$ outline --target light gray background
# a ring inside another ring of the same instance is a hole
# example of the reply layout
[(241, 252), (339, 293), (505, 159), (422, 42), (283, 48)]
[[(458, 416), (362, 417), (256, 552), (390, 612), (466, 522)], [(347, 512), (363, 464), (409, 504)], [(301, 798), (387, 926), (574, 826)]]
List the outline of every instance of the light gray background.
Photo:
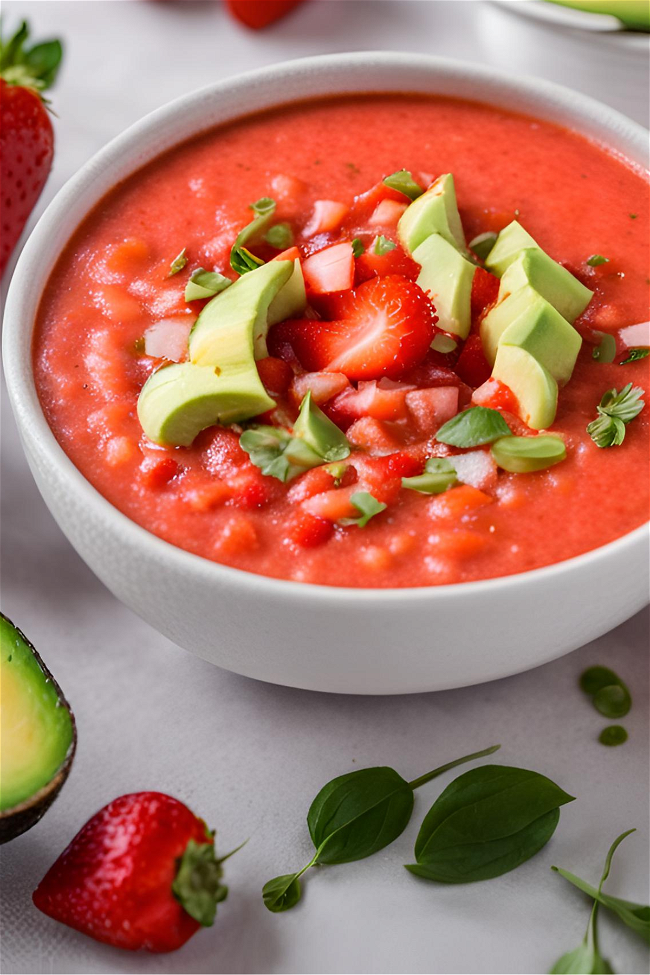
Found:
[[(620, 847), (608, 886), (610, 893), (648, 902), (648, 618), (643, 613), (599, 641), (541, 669), (492, 684), (443, 693), (379, 699), (326, 696), (265, 685), (220, 671), (176, 648), (114, 600), (73, 552), (45, 509), (25, 465), (7, 406), (3, 411), (3, 609), (27, 631), (64, 688), (77, 716), (80, 743), (71, 776), (61, 796), (40, 825), (2, 850), (2, 967), (4, 972), (327, 973), (544, 973), (561, 953), (578, 945), (587, 921), (588, 902), (549, 870), (557, 862), (595, 882), (611, 839), (628, 827), (639, 830)], [(57, 115), (57, 157), (39, 212), (68, 177), (105, 142), (147, 112), (179, 94), (241, 70), (305, 54), (358, 49), (404, 49), (485, 61), (475, 0), (314, 0), (277, 28), (256, 36), (237, 27), (217, 3), (140, 1), (8, 2), (2, 5), (7, 28), (28, 15), (39, 38), (56, 33), (67, 40), (66, 63), (53, 97)], [(266, 879), (302, 866), (311, 856), (304, 816), (312, 797), (329, 778), (356, 767), (388, 763), (409, 779), (445, 761), (495, 742), (504, 744), (497, 760), (543, 771), (580, 800), (564, 808), (556, 835), (540, 855), (511, 874), (487, 883), (448, 888), (416, 880), (405, 871), (422, 816), (451, 775), (420, 790), (412, 825), (391, 848), (361, 863), (311, 871), (301, 907), (285, 915), (270, 915), (261, 904), (260, 887)], [(180, 797), (217, 829), (222, 852), (250, 836), (248, 846), (227, 864), (231, 893), (212, 930), (201, 932), (180, 952), (167, 956), (134, 956), (98, 944), (44, 917), (31, 905), (30, 892), (76, 831), (98, 808), (118, 794), (155, 788)], [(625, 721), (631, 740), (621, 749), (605, 749), (595, 739), (605, 723), (575, 687), (580, 670), (594, 663), (611, 663), (632, 686), (635, 707)], [(617, 922), (602, 917), (602, 946), (617, 972), (645, 973), (648, 959), (641, 943)], [(607, 78), (594, 94), (607, 101)]]

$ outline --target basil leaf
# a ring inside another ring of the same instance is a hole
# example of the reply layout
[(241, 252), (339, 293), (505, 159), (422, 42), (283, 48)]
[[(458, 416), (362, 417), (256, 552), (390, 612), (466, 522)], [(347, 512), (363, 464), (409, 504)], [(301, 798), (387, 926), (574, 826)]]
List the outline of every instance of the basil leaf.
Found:
[(601, 744), (610, 747), (614, 747), (625, 743), (628, 739), (628, 733), (621, 725), (612, 725), (603, 729), (600, 734), (598, 739)]
[(625, 364), (636, 361), (642, 360), (650, 355), (650, 348), (645, 348), (639, 347), (630, 349), (626, 358), (622, 360), (619, 364)]
[(186, 248), (183, 248), (170, 265), (170, 269), (167, 275), (168, 278), (173, 276), (181, 271), (185, 267), (188, 262), (188, 259), (186, 255)]
[(588, 944), (582, 943), (578, 948), (562, 956), (550, 971), (550, 975), (614, 975), (613, 970), (609, 962), (604, 958)]
[(185, 288), (184, 297), (185, 301), (190, 301), (208, 298), (213, 296), (229, 287), (233, 282), (228, 278), (218, 272), (213, 272), (207, 271), (202, 268), (198, 268), (191, 276)]
[(614, 361), (617, 351), (616, 340), (611, 334), (601, 333), (601, 339), (599, 345), (592, 350), (592, 359), (605, 363), (610, 363)]
[(507, 766), (485, 766), (460, 775), (438, 798), (423, 821), (415, 846), (416, 864), (406, 866), (410, 871), (425, 878), (447, 883), (464, 883), (493, 878), (514, 869), (538, 852), (550, 840), (559, 819), (559, 806), (574, 800), (547, 777), (535, 772)]
[(378, 235), (373, 241), (372, 252), (376, 255), (383, 256), (395, 249), (397, 245), (392, 241), (382, 235)]
[(402, 193), (410, 199), (414, 200), (423, 194), (423, 189), (413, 178), (409, 171), (402, 169), (383, 179), (383, 183), (388, 187)]
[(251, 462), (261, 470), (263, 474), (274, 477), (284, 483), (303, 471), (302, 467), (294, 468), (285, 454), (292, 438), (287, 431), (271, 426), (259, 426), (244, 431), (240, 438), (240, 446), (249, 455)]
[(231, 251), (230, 262), (231, 266), (238, 274), (242, 275), (256, 269), (264, 264), (265, 262), (251, 253), (246, 247), (234, 247)]
[(469, 448), (492, 442), (500, 437), (512, 435), (510, 429), (499, 411), (484, 407), (478, 406), (466, 410), (458, 414), (442, 426), (436, 434), (436, 440), (443, 443), (461, 448)]
[(591, 267), (596, 267), (604, 264), (609, 263), (609, 259), (603, 256), (598, 254), (594, 254), (587, 259), (586, 264)]
[(271, 227), (267, 232), (264, 239), (271, 246), (279, 250), (284, 250), (290, 247), (293, 243), (294, 238), (291, 226), (287, 223), (280, 223)]
[(425, 472), (421, 475), (402, 478), (402, 487), (425, 494), (440, 494), (457, 483), (457, 474), (453, 464), (446, 458), (430, 458), (425, 465)]
[(301, 885), (299, 880), (300, 872), (277, 877), (267, 882), (263, 887), (262, 891), (263, 901), (268, 910), (274, 913), (278, 913), (288, 910), (296, 905), (301, 898)]
[(360, 513), (360, 518), (347, 518), (341, 519), (339, 523), (344, 526), (356, 525), (360, 528), (364, 528), (371, 518), (385, 510), (387, 506), (384, 502), (379, 502), (370, 492), (355, 492), (350, 499), (351, 503)]
[(351, 243), (354, 258), (358, 258), (364, 253), (365, 249), (364, 245), (360, 238), (354, 238)]
[(488, 231), (478, 235), (471, 240), (468, 246), (480, 260), (484, 261), (487, 257), (496, 242), (498, 235), (496, 232)]

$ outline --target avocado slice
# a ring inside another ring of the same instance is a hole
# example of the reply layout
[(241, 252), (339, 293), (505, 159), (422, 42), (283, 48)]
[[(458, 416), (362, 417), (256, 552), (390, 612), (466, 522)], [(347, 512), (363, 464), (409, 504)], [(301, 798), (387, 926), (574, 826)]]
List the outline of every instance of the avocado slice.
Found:
[(509, 388), (518, 401), (521, 417), (528, 426), (535, 430), (546, 429), (553, 423), (557, 409), (558, 385), (550, 372), (527, 351), (516, 346), (500, 345), (497, 354), (491, 378), (499, 380)]
[(481, 324), (481, 336), (486, 357), (490, 363), (494, 363), (498, 348), (504, 345), (516, 346), (525, 350), (535, 357), (548, 370), (558, 383), (564, 384), (570, 379), (581, 344), (580, 334), (530, 285), (526, 285), (508, 296), (488, 311)]
[(557, 310), (562, 317), (572, 324), (585, 309), (594, 294), (587, 288), (564, 267), (553, 260), (539, 247), (524, 249), (503, 274), (500, 286), (499, 297), (504, 297), (509, 293), (513, 293), (526, 284), (530, 285)]
[(73, 714), (60, 688), (34, 648), (24, 635), (7, 617), (0, 613), (0, 658), (2, 761), (0, 769), (0, 844), (9, 841), (32, 827), (43, 815), (59, 793), (69, 773), (76, 746), (76, 728)]
[(444, 331), (466, 339), (471, 327), (471, 294), (476, 265), (465, 259), (462, 254), (439, 233), (432, 233), (413, 251), (412, 258), (423, 267), (417, 279), (417, 283), (422, 290), (428, 293), (435, 307), (439, 319), (438, 326)]
[(271, 261), (243, 275), (231, 287), (214, 297), (203, 309), (190, 333), (189, 346), (190, 360), (197, 365), (219, 367), (222, 373), (227, 373), (232, 369), (240, 370), (243, 361), (254, 367), (254, 359), (267, 357), (266, 336), (269, 327), (268, 314), (271, 303), (295, 272), (294, 261)]
[(170, 446), (189, 446), (203, 429), (218, 423), (225, 424), (239, 422), (272, 409), (276, 404), (267, 394), (255, 366), (242, 362), (238, 368), (232, 366), (225, 371), (218, 371), (219, 367), (200, 366), (190, 362), (170, 364), (153, 373), (142, 388), (137, 406), (138, 416), (144, 432), (153, 442)]
[(291, 318), (295, 318), (301, 316), (306, 308), (307, 302), (304, 278), (300, 258), (295, 258), (294, 263), (294, 270), (286, 283), (272, 300), (268, 310), (267, 319), (268, 327)]
[(428, 190), (412, 202), (400, 218), (397, 229), (400, 242), (408, 253), (412, 254), (427, 237), (434, 233), (439, 234), (462, 253), (466, 255), (467, 251), (463, 229), (458, 209), (453, 174), (443, 174), (431, 185)]

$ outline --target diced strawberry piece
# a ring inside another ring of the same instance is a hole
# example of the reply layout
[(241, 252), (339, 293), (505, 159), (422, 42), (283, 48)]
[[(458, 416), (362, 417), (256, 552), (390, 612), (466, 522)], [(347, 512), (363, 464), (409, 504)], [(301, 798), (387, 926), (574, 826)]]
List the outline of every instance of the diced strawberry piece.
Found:
[(404, 194), (385, 185), (382, 180), (366, 192), (356, 197), (350, 212), (349, 218), (346, 222), (347, 226), (357, 229), (367, 225), (369, 219), (381, 202), (387, 200), (403, 203), (405, 199)]
[(310, 370), (341, 371), (351, 379), (368, 380), (385, 376), (398, 380), (406, 370), (423, 360), (433, 339), (435, 320), (433, 306), (417, 285), (403, 277), (395, 275), (380, 279), (376, 278), (362, 284), (353, 291), (332, 296), (329, 302), (336, 317), (335, 321), (310, 321), (308, 327), (294, 329), (292, 344), (303, 366)]
[[(295, 322), (290, 321), (286, 321), (273, 326), (269, 331), (267, 337), (267, 346), (270, 356), (281, 359), (294, 369), (300, 369), (300, 364), (291, 343), (291, 339), (295, 326)], [(312, 320), (305, 320), (306, 323)]]
[(358, 447), (376, 454), (387, 454), (393, 452), (402, 446), (401, 442), (394, 437), (382, 421), (366, 415), (353, 423), (346, 431), (346, 435), (350, 443)]
[(481, 337), (477, 334), (472, 334), (467, 339), (455, 366), (455, 370), (459, 377), (468, 385), (475, 388), (483, 384), (490, 378), (491, 368), (485, 357)]
[(454, 559), (462, 560), (474, 557), (479, 554), (486, 548), (488, 541), (485, 535), (466, 529), (441, 530), (429, 537), (434, 547), (434, 554)]
[(326, 470), (325, 465), (311, 469), (301, 476), (292, 486), (287, 494), (287, 500), (291, 503), (297, 504), (315, 495), (329, 490), (335, 487), (335, 478)]
[(194, 485), (190, 482), (183, 485), (183, 498), (194, 511), (203, 512), (209, 511), (222, 506), (228, 502), (233, 496), (233, 490), (223, 481), (215, 479), (207, 483), (198, 483)]
[(406, 407), (406, 395), (413, 387), (383, 379), (378, 382), (374, 381), (360, 382), (357, 390), (351, 388), (344, 391), (332, 402), (331, 408), (335, 415), (351, 421), (367, 416), (380, 420), (393, 420), (406, 419), (408, 415)]
[(391, 200), (383, 200), (378, 205), (370, 217), (368, 223), (372, 228), (395, 229), (399, 220), (407, 208), (408, 203)]
[(376, 254), (374, 250), (374, 238), (372, 238), (364, 252), (356, 261), (355, 282), (359, 284), (374, 277), (385, 277), (396, 274), (407, 278), (413, 281), (417, 278), (421, 267), (398, 245), (391, 250), (383, 254)]
[(448, 420), (455, 416), (458, 411), (459, 390), (457, 386), (444, 386), (425, 389), (420, 389), (406, 394), (406, 405), (418, 432), (424, 437), (432, 435)]
[[(358, 485), (357, 490), (367, 490), (379, 501), (388, 505), (397, 500), (401, 490), (401, 476), (392, 466), (398, 467), (403, 466), (398, 462), (390, 460), (390, 456), (370, 456), (363, 454), (354, 456), (353, 462), (357, 470), (358, 478)], [(391, 456), (395, 456), (396, 451), (394, 449)]]
[(490, 378), (478, 388), (474, 392), (472, 396), (472, 404), (488, 407), (488, 408), (505, 410), (516, 415), (518, 414), (518, 402), (515, 396), (507, 386), (498, 380)]
[(444, 492), (444, 493), (433, 498), (429, 503), (429, 512), (431, 517), (443, 519), (459, 519), (464, 515), (477, 510), (493, 502), (493, 498), (489, 495), (478, 489), (469, 485), (460, 485)]
[(140, 469), (140, 477), (143, 484), (148, 488), (155, 489), (159, 489), (163, 487), (179, 473), (181, 469), (178, 463), (172, 457), (167, 457), (155, 461), (145, 460)]
[(490, 491), (495, 488), (497, 481), (497, 467), (488, 448), (476, 449), (454, 455), (453, 463), (458, 476), (458, 480), (482, 491)]
[(421, 363), (404, 373), (401, 380), (421, 388), (456, 385), (460, 386), (465, 385), (455, 372), (448, 364), (447, 356), (430, 349)]
[(290, 398), (295, 405), (299, 406), (307, 392), (311, 391), (313, 401), (318, 405), (325, 403), (336, 396), (351, 385), (344, 373), (328, 372), (303, 373), (295, 377), (291, 383)]
[(236, 511), (221, 529), (215, 541), (215, 550), (219, 555), (228, 557), (237, 556), (254, 549), (258, 546), (258, 538), (255, 526), (248, 515)]
[(497, 299), (500, 283), (498, 278), (483, 268), (477, 267), (473, 278), (471, 296), (471, 315), (472, 321), (475, 325), (486, 308), (493, 304)]
[(387, 472), (390, 476), (407, 477), (414, 476), (421, 473), (423, 468), (423, 461), (405, 451), (399, 451), (381, 459), (386, 463)]
[(271, 259), (275, 261), (293, 261), (302, 259), (299, 249), (295, 246), (291, 246)]
[(327, 200), (315, 200), (313, 211), (308, 223), (305, 227), (303, 231), (304, 236), (310, 237), (333, 230), (339, 227), (348, 213), (350, 208), (346, 205), (337, 201)]
[(249, 509), (262, 507), (278, 495), (281, 485), (276, 479), (262, 475), (258, 468), (249, 464), (238, 472), (230, 477), (228, 482), (233, 491), (234, 497), (234, 503), (237, 507)]
[(344, 242), (326, 248), (312, 255), (304, 260), (302, 268), (306, 286), (308, 290), (316, 294), (324, 294), (348, 290), (352, 287), (354, 280), (354, 258), (352, 244), (348, 242)]
[(327, 542), (334, 532), (334, 526), (332, 521), (317, 517), (305, 510), (301, 510), (290, 516), (286, 525), (286, 536), (289, 540), (303, 548), (310, 548), (317, 547)]
[(268, 357), (258, 360), (256, 364), (260, 378), (265, 388), (271, 397), (276, 398), (285, 394), (289, 388), (293, 377), (293, 371), (289, 365), (280, 358), (269, 356)]
[(208, 471), (218, 477), (226, 479), (244, 465), (250, 466), (249, 457), (240, 446), (238, 436), (234, 431), (219, 427), (212, 427), (200, 434), (193, 445), (200, 450), (203, 463)]
[(345, 518), (359, 517), (359, 512), (351, 503), (351, 496), (359, 489), (355, 484), (344, 488), (339, 488), (320, 493), (308, 499), (302, 503), (302, 508), (314, 517), (333, 522), (337, 522)]

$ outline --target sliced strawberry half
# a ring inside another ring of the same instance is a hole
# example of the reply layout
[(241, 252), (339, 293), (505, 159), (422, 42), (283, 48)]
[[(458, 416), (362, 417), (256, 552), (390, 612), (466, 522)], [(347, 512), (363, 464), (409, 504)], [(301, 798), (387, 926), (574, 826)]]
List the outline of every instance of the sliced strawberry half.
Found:
[(403, 277), (395, 275), (365, 282), (353, 290), (332, 296), (329, 300), (329, 309), (336, 321), (312, 321), (293, 323), (291, 343), (303, 367), (311, 371), (324, 370), (343, 373), (351, 379), (358, 380), (379, 379), (384, 376), (395, 379), (424, 359), (433, 337), (436, 318), (431, 302), (417, 285)]

